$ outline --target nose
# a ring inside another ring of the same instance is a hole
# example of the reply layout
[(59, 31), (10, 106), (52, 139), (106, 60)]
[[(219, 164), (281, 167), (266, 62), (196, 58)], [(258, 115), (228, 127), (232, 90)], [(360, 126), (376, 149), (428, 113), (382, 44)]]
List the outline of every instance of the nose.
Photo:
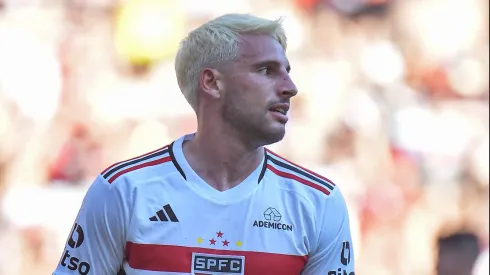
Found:
[(280, 96), (284, 97), (291, 98), (297, 95), (298, 91), (296, 86), (289, 75), (285, 75), (282, 82), (282, 87), (280, 90)]

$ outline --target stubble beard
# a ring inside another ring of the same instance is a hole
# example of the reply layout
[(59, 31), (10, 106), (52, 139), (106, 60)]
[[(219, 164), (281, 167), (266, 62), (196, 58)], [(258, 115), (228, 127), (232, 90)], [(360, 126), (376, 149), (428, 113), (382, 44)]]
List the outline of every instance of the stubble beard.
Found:
[(245, 144), (253, 149), (263, 146), (272, 144), (281, 141), (285, 135), (285, 126), (279, 126), (276, 127), (268, 125), (267, 116), (268, 115), (267, 111), (263, 113), (258, 112), (254, 112), (251, 110), (246, 110), (244, 104), (233, 104), (233, 102), (227, 102), (222, 111), (223, 120), (237, 135)]

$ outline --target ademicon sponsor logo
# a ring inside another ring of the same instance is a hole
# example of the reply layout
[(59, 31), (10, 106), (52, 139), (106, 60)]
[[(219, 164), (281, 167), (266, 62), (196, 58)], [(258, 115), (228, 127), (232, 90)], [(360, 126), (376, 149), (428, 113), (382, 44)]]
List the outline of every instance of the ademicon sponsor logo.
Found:
[(272, 207), (269, 207), (263, 214), (265, 221), (261, 221), (255, 220), (253, 224), (254, 227), (267, 228), (268, 228), (287, 231), (292, 231), (294, 227), (290, 224), (281, 223), (282, 216), (278, 210)]

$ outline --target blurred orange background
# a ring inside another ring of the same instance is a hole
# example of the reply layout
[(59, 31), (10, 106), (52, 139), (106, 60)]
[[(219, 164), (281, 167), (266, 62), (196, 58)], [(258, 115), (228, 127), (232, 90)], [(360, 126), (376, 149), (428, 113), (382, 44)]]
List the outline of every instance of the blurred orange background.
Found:
[(228, 12), (245, 12), (273, 19), (284, 15), (289, 44), (288, 55), (293, 68), (291, 74), (301, 93), (294, 100), (287, 137), (271, 149), (330, 178), (340, 186), (349, 205), (356, 256), (356, 274), (391, 275), (477, 275), (488, 274), (489, 220), (489, 1), (482, 0), (174, 0), (0, 0), (0, 275), (51, 274), (59, 259), (65, 242), (86, 190), (96, 175), (111, 163), (150, 151), (196, 129), (194, 113), (178, 90), (173, 62), (178, 43), (190, 30), (210, 19)]

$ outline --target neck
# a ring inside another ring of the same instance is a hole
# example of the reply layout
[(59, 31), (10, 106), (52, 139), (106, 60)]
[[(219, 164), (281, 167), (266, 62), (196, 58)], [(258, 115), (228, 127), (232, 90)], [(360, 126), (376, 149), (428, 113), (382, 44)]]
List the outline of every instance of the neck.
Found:
[(216, 129), (215, 124), (214, 127), (207, 127), (201, 124), (193, 139), (185, 143), (183, 147), (184, 154), (192, 169), (205, 181), (214, 188), (220, 191), (224, 191), (235, 187), (248, 177), (257, 167), (260, 163), (264, 155), (264, 151), (262, 147), (254, 147), (250, 146), (240, 139), (239, 135), (235, 133), (230, 129)]

